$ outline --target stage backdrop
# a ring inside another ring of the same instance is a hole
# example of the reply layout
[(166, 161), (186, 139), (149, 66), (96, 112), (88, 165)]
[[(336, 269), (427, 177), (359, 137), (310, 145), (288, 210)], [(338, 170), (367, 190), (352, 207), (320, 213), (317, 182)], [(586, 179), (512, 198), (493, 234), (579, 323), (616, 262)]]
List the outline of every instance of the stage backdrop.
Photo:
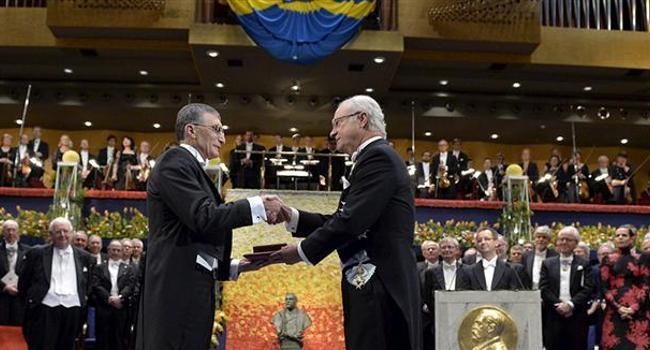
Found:
[[(314, 323), (306, 332), (304, 350), (345, 350), (342, 325), (342, 312), (340, 288), (340, 272), (338, 256), (333, 254), (315, 267), (300, 263), (292, 266), (284, 265), (269, 266), (260, 271), (242, 275), (237, 282), (226, 282), (224, 288), (224, 309), (229, 318), (227, 325), (227, 350), (252, 349), (279, 350), (274, 328), (271, 323), (272, 315), (283, 307), (285, 293), (290, 292), (297, 294), (299, 307), (306, 311)], [(251, 246), (268, 244), (297, 242), (285, 229), (283, 224), (274, 226), (259, 224), (254, 226), (234, 230), (232, 258), (237, 258), (252, 250)], [(282, 198), (288, 205), (309, 211), (332, 214), (337, 206), (338, 194), (324, 194), (316, 198), (311, 194), (297, 194), (283, 194)], [(227, 193), (229, 201), (256, 194), (254, 191), (244, 191), (234, 190)]]

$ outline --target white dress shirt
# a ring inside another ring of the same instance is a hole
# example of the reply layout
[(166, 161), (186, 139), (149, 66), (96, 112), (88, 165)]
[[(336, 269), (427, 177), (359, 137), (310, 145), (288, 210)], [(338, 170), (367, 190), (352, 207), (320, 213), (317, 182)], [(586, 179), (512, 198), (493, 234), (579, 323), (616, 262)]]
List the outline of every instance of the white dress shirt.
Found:
[(108, 146), (107, 147), (107, 164), (112, 164), (113, 160), (114, 151), (114, 147)]
[(40, 139), (34, 139), (33, 142), (33, 151), (36, 152), (37, 152), (41, 141)]
[[(267, 221), (266, 211), (264, 206), (263, 201), (260, 196), (256, 196), (247, 198), (250, 206), (252, 219), (252, 223), (256, 224)], [(201, 165), (205, 170), (207, 163), (203, 157), (198, 151), (198, 150), (189, 144), (181, 143), (180, 147), (182, 147), (189, 151), (196, 159)], [(239, 273), (239, 267), (240, 259), (232, 259), (230, 267), (230, 279), (235, 281), (238, 277)], [(215, 270), (218, 266), (214, 266)], [(215, 263), (216, 265), (216, 258)]]
[(544, 252), (539, 252), (535, 249), (534, 256), (533, 266), (532, 273), (532, 285), (533, 289), (538, 289), (539, 285), (541, 267), (543, 262), (546, 258), (548, 249), (543, 251)]
[(424, 177), (424, 184), (425, 186), (429, 186), (430, 184), (430, 163), (428, 162), (422, 162), (423, 173)]
[[(306, 152), (307, 153), (314, 153), (314, 151), (313, 147), (307, 147), (305, 148)], [(311, 160), (313, 159), (313, 156), (312, 155), (308, 155), (308, 159)]]
[[(297, 227), (299, 220), (299, 213), (297, 209), (291, 207), (292, 213), (291, 217), (289, 221), (285, 222), (285, 227), (289, 232), (294, 233), (297, 231)], [(355, 162), (358, 155), (363, 149), (373, 142), (384, 138), (380, 136), (374, 136), (363, 142), (351, 156), (351, 161)], [(300, 257), (306, 264), (313, 265), (307, 258), (303, 251), (301, 247), (301, 242), (297, 244), (297, 249)], [(350, 171), (350, 177), (354, 169), (355, 164), (353, 164)]]
[(72, 246), (68, 245), (66, 249), (53, 248), (53, 253), (52, 257), (50, 287), (42, 302), (45, 306), (53, 307), (62, 306), (68, 308), (81, 306), (77, 288), (77, 278), (75, 261)]
[(245, 147), (246, 148), (246, 152), (245, 159), (250, 159), (251, 155), (251, 153), (250, 153), (253, 149), (253, 143), (250, 143), (246, 142)]
[(140, 152), (139, 163), (142, 165), (148, 165), (148, 160), (149, 154), (141, 153)]
[(20, 144), (18, 150), (19, 150), (19, 154), (20, 160), (21, 160), (28, 156), (28, 152), (27, 145), (24, 145)]
[(5, 247), (7, 252), (7, 256), (9, 265), (9, 269), (8, 273), (15, 273), (15, 266), (17, 261), (18, 249), (18, 243), (16, 242), (12, 244), (10, 244), (5, 241)]
[[(560, 282), (559, 299), (566, 303), (570, 303), (571, 297), (570, 288), (571, 270), (571, 266), (573, 259), (573, 255), (567, 257), (560, 256)], [(571, 304), (572, 308), (574, 306)]]
[(445, 286), (445, 290), (450, 291), (455, 290), (455, 285), (457, 270), (456, 259), (450, 264), (444, 261), (442, 263), (442, 267), (444, 276)]
[(442, 152), (444, 153), (440, 153), (440, 161), (439, 166), (444, 166), (446, 170), (447, 168), (447, 164), (448, 152)]
[(96, 265), (101, 265), (102, 263), (102, 258), (101, 253), (99, 253), (95, 255), (90, 254), (96, 259)]
[(484, 259), (483, 258), (481, 262), (482, 264), (484, 269), (484, 273), (486, 284), (486, 289), (487, 291), (491, 291), (494, 274), (496, 267), (498, 256), (495, 256), (495, 257), (488, 261)]
[(283, 150), (283, 144), (279, 144), (281, 145), (276, 145), (276, 157), (279, 158), (283, 155), (281, 154)]
[(84, 170), (88, 169), (87, 168), (89, 157), (88, 151), (84, 150), (82, 150), (81, 149), (80, 154), (82, 165), (82, 169)]
[(118, 296), (119, 292), (118, 283), (117, 281), (119, 272), (119, 268), (121, 261), (117, 260), (113, 260), (109, 259), (108, 264), (108, 269), (111, 283), (110, 296)]

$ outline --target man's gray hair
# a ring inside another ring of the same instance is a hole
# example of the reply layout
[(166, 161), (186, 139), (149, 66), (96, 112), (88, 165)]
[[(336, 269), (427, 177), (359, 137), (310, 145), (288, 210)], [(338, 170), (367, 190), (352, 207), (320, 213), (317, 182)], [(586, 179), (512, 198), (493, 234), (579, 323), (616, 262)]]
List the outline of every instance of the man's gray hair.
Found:
[(552, 231), (550, 227), (546, 225), (544, 225), (536, 228), (534, 232), (534, 237), (538, 235), (542, 235), (550, 239), (552, 238)]
[(115, 244), (119, 244), (121, 248), (122, 244), (121, 241), (118, 239), (112, 239), (109, 244), (108, 246), (110, 247), (111, 245)]
[(10, 219), (8, 219), (1, 223), (3, 224), (1, 225), (3, 230), (11, 225), (16, 227), (17, 228), (19, 227), (18, 223), (14, 220)]
[(216, 109), (206, 104), (198, 103), (191, 103), (184, 106), (178, 111), (176, 120), (175, 129), (177, 140), (180, 141), (184, 140), (185, 135), (184, 134), (185, 126), (189, 124), (201, 124), (203, 114), (206, 113), (219, 115)]
[(460, 246), (458, 240), (452, 237), (443, 237), (439, 242), (440, 245), (444, 244), (442, 243), (447, 243), (451, 244), (457, 248)]
[(576, 242), (580, 242), (581, 240), (580, 234), (579, 233), (576, 227), (572, 226), (566, 226), (559, 231), (558, 236), (562, 234), (568, 234), (572, 236), (576, 241)]
[(57, 217), (50, 222), (48, 229), (48, 230), (51, 234), (53, 230), (55, 225), (64, 224), (68, 225), (69, 229), (72, 230), (73, 228), (71, 221), (69, 219), (62, 217)]
[(380, 133), (383, 138), (387, 138), (385, 118), (381, 108), (376, 100), (369, 96), (365, 95), (356, 95), (343, 101), (339, 106), (347, 105), (355, 112), (365, 112), (368, 116), (368, 130), (371, 131)]

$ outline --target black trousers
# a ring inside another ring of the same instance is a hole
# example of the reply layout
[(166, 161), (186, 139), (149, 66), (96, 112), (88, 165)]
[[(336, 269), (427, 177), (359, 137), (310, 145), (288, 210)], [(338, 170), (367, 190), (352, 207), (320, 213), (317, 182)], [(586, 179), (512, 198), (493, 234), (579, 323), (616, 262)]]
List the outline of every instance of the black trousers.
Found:
[(96, 327), (97, 349), (102, 350), (122, 350), (126, 349), (127, 338), (128, 318), (128, 312), (126, 308), (118, 309), (111, 306), (101, 305), (96, 308)]
[(78, 334), (81, 320), (81, 307), (76, 307), (66, 308), (62, 306), (52, 307), (46, 306), (41, 304), (27, 309), (23, 327), (23, 331), (30, 350), (70, 350), (74, 349), (75, 340)]
[(548, 350), (586, 349), (587, 345), (588, 325), (585, 310), (581, 309), (575, 310), (573, 315), (567, 318), (559, 315), (554, 309), (546, 308), (546, 316), (544, 320), (543, 335), (544, 346)]
[(24, 305), (22, 301), (18, 296), (14, 296), (4, 293), (0, 290), (0, 325), (17, 326), (21, 326), (23, 322), (24, 310)]
[(363, 350), (399, 350), (410, 349), (409, 332), (405, 317), (397, 304), (390, 296), (376, 274), (359, 290), (342, 278), (342, 295), (344, 318), (344, 329), (346, 349)]

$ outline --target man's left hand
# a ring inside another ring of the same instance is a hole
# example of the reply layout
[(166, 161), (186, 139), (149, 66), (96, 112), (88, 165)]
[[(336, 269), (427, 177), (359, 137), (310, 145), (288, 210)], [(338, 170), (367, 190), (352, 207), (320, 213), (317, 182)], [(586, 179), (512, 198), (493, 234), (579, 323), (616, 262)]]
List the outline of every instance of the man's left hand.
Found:
[(284, 263), (290, 265), (292, 265), (302, 261), (302, 260), (298, 252), (298, 248), (296, 244), (292, 244), (284, 247), (278, 251), (272, 253), (270, 257), (270, 261), (275, 264), (280, 263)]
[(258, 270), (266, 266), (271, 264), (270, 260), (263, 260), (251, 261), (245, 258), (242, 258), (239, 263), (239, 265), (238, 269), (239, 273), (249, 272)]

